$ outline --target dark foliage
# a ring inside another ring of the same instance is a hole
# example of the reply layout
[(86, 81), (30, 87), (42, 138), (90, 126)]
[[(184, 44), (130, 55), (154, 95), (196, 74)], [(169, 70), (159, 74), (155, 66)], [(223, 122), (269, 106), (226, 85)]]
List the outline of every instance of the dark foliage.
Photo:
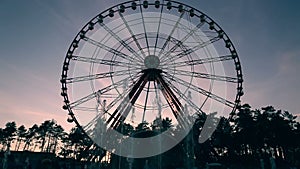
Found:
[[(23, 125), (17, 127), (16, 122), (8, 122), (3, 129), (0, 127), (0, 148), (2, 152), (2, 160), (4, 156), (3, 154), (7, 149), (18, 151), (22, 150), (43, 152), (48, 153), (54, 153), (61, 159), (72, 159), (79, 162), (94, 163), (98, 163), (104, 168), (112, 169), (121, 167), (126, 169), (131, 166), (132, 169), (149, 168), (189, 168), (193, 167), (203, 168), (206, 163), (216, 162), (221, 163), (231, 168), (238, 168), (242, 166), (257, 167), (261, 165), (259, 161), (263, 160), (266, 167), (270, 166), (270, 158), (274, 160), (279, 168), (284, 168), (291, 165), (300, 167), (300, 147), (299, 143), (300, 137), (300, 123), (296, 121), (297, 117), (286, 111), (276, 110), (271, 106), (253, 110), (247, 103), (241, 107), (241, 109), (229, 119), (224, 117), (215, 117), (216, 121), (210, 125), (217, 125), (217, 128), (209, 139), (203, 143), (199, 143), (199, 137), (203, 126), (208, 116), (205, 114), (198, 114), (196, 118), (191, 131), (180, 143), (168, 151), (160, 155), (148, 158), (134, 159), (130, 159), (107, 153), (102, 149), (95, 145), (89, 138), (85, 136), (80, 128), (74, 128), (67, 134), (62, 127), (53, 120), (48, 120), (39, 125), (34, 125), (27, 130)], [(123, 124), (118, 130), (124, 134), (133, 137), (151, 137), (160, 133), (168, 129), (172, 129), (176, 133), (176, 127), (174, 127), (170, 118), (164, 119), (155, 119), (151, 124), (147, 123), (141, 123), (135, 128), (129, 124)]]

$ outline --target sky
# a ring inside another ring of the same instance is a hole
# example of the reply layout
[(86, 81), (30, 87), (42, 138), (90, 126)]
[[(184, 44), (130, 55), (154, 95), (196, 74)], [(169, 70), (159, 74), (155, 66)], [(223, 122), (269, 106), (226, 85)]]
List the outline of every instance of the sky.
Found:
[[(53, 0), (49, 1), (37, 0), (18, 1), (14, 0), (0, 0), (0, 127), (4, 127), (7, 122), (14, 121), (19, 125), (23, 124), (27, 127), (41, 123), (46, 120), (54, 119), (67, 130), (75, 125), (66, 122), (67, 112), (62, 110), (63, 100), (60, 94), (60, 77), (64, 58), (68, 48), (74, 37), (87, 22), (99, 13), (115, 4), (126, 1), (116, 0)], [(229, 36), (236, 48), (241, 61), (244, 78), (244, 90), (245, 94), (242, 98), (242, 103), (249, 103), (253, 108), (258, 109), (265, 106), (272, 105), (277, 109), (286, 110), (296, 115), (300, 115), (300, 79), (298, 74), (300, 70), (300, 21), (300, 2), (291, 0), (284, 1), (274, 0), (253, 0), (249, 1), (233, 0), (222, 1), (218, 0), (182, 0), (182, 2), (195, 7), (209, 16), (222, 27)]]

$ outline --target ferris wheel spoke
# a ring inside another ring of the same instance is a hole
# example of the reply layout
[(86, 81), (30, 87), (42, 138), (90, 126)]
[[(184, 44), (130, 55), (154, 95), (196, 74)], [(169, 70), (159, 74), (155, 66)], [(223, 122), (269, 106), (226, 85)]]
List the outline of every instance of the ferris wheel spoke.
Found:
[(169, 57), (171, 54), (172, 53), (181, 45), (194, 34), (194, 32), (198, 30), (204, 23), (205, 22), (200, 22), (194, 29), (190, 30), (188, 34), (186, 35), (180, 40), (168, 51), (166, 53), (162, 59), (162, 63), (163, 62), (169, 59)]
[(72, 109), (78, 106), (79, 105), (80, 105), (92, 99), (97, 97), (97, 92), (94, 92), (77, 100), (71, 103), (70, 104), (70, 108), (72, 108)]
[(128, 67), (132, 67), (139, 68), (136, 66), (143, 66), (138, 63), (127, 62), (123, 62), (114, 60), (110, 60), (94, 58), (80, 56), (74, 55), (72, 56), (72, 60), (84, 62), (91, 63), (93, 63), (106, 65), (113, 66)]
[(101, 43), (94, 40), (90, 38), (86, 37), (85, 37), (82, 39), (90, 43), (107, 51), (118, 56), (131, 62), (138, 63), (140, 62), (140, 60), (136, 60), (136, 59), (132, 57), (117, 50)]
[[(109, 110), (119, 101), (124, 97), (125, 94), (129, 92), (129, 89), (126, 90), (128, 91), (124, 91), (121, 95), (117, 95), (119, 96), (117, 97), (108, 105), (106, 106), (108, 107), (104, 107), (104, 111), (98, 114), (89, 122), (88, 123), (88, 124), (83, 127), (86, 128), (87, 128), (97, 121), (100, 118), (102, 118), (102, 115), (107, 114), (111, 116), (112, 114), (109, 113)], [(103, 96), (102, 94), (101, 96)]]
[[(103, 94), (112, 90), (113, 89), (118, 88), (116, 87), (121, 87), (121, 86), (125, 84), (123, 83), (126, 83), (130, 77), (127, 77), (123, 79), (108, 86), (100, 90), (99, 89), (100, 94)], [(137, 73), (136, 76), (138, 75)]]
[(171, 39), (173, 39), (173, 36), (172, 38), (174, 31), (175, 33), (176, 28), (178, 28), (178, 26), (185, 13), (185, 9), (182, 13), (181, 11), (181, 14), (179, 18), (177, 20), (170, 33), (168, 36), (168, 37), (165, 41), (165, 42), (162, 47), (158, 55), (159, 59), (161, 59), (163, 52), (167, 46)]
[(144, 32), (145, 34), (146, 46), (148, 50), (148, 55), (150, 55), (149, 43), (148, 38), (147, 32), (146, 29), (144, 17), (143, 12), (142, 5), (140, 5), (141, 16), (143, 25)]
[(104, 116), (104, 113), (106, 113), (110, 115), (111, 117), (111, 115), (108, 111), (107, 109), (106, 111), (98, 114), (83, 127), (85, 129), (86, 129), (90, 128), (93, 124), (97, 122), (97, 119), (98, 121), (100, 117), (101, 119), (103, 114)]
[(133, 32), (128, 24), (128, 23), (121, 12), (119, 10), (119, 14), (121, 18), (127, 29), (131, 35), (131, 36), (133, 39), (136, 45), (139, 49), (144, 57), (145, 59), (146, 55), (137, 39), (135, 34)]
[(104, 29), (118, 41), (119, 41), (121, 45), (122, 45), (129, 51), (138, 58), (135, 58), (139, 60), (139, 61), (143, 61), (143, 59), (140, 55), (136, 53), (136, 51), (132, 48), (123, 40), (115, 33), (103, 23), (99, 23)]
[(159, 19), (158, 26), (156, 34), (156, 38), (154, 48), (154, 56), (156, 53), (157, 45), (159, 37), (160, 31), (161, 22), (162, 18), (163, 8), (164, 6), (161, 7), (160, 15)]
[[(213, 57), (201, 59), (192, 60), (179, 62), (168, 63), (166, 64), (169, 68), (171, 66), (175, 67), (179, 67), (190, 66), (196, 65), (209, 63), (220, 62), (228, 60), (232, 60), (232, 59), (237, 56), (235, 55), (223, 55), (225, 56)], [(161, 67), (165, 68), (164, 66)]]
[(96, 108), (86, 107), (78, 107), (80, 106), (72, 108), (75, 110), (85, 111), (92, 112), (96, 112), (97, 111)]
[(162, 106), (160, 97), (159, 92), (160, 88), (161, 89), (158, 85), (156, 81), (152, 82), (154, 83), (155, 95), (156, 103), (158, 107), (158, 116), (161, 117), (161, 104)]
[(96, 116), (85, 125), (83, 127), (84, 130), (86, 131), (91, 128), (93, 124), (95, 124), (98, 119), (102, 117), (100, 116), (102, 115), (98, 114)]
[(172, 77), (172, 79), (168, 76), (170, 75), (168, 75), (164, 76), (164, 77), (171, 80), (172, 81), (176, 81), (177, 83), (182, 85), (185, 86), (189, 87), (190, 89), (202, 94), (203, 95), (212, 99), (232, 108), (234, 108), (235, 104), (234, 103), (219, 96), (215, 94), (214, 94), (211, 92), (201, 88), (190, 83), (178, 78), (175, 76)]
[[(126, 87), (126, 91), (125, 89), (121, 94), (118, 94), (118, 96), (114, 98), (115, 99), (111, 101), (110, 104), (109, 103), (105, 109), (106, 109), (106, 113), (107, 112), (117, 104), (115, 103), (118, 103), (122, 98), (123, 100), (122, 104), (123, 103), (126, 103), (127, 99), (125, 97), (131, 90), (131, 89), (129, 86), (127, 89)], [(132, 85), (133, 85), (137, 82), (132, 82), (131, 86)]]
[(112, 107), (114, 107), (122, 98), (124, 102), (125, 95), (127, 95), (129, 93), (130, 89), (129, 87), (128, 89), (121, 94), (117, 96), (114, 100), (110, 102), (111, 103), (107, 105), (106, 109), (107, 113)]
[(118, 77), (116, 76), (121, 76), (128, 75), (128, 72), (123, 70), (122, 71), (108, 72), (104, 73), (100, 73), (92, 75), (83, 76), (77, 77), (68, 78), (66, 79), (66, 83), (72, 83), (84, 81), (96, 80), (97, 79), (109, 78), (113, 76)]
[(224, 81), (234, 83), (238, 83), (238, 78), (225, 76), (216, 75), (210, 74), (202, 73), (191, 71), (180, 70), (176, 70), (172, 72), (176, 74), (177, 75), (181, 75), (191, 77), (202, 78), (207, 79), (220, 81)]
[(75, 101), (69, 104), (71, 109), (72, 108), (77, 107), (77, 106), (82, 104), (92, 99), (96, 98), (99, 93), (100, 95), (105, 93), (111, 91), (111, 90), (121, 86), (129, 79), (127, 78), (125, 78), (121, 80), (106, 87), (97, 91), (98, 92), (94, 92)]
[(203, 107), (198, 108), (200, 107), (198, 106), (190, 99), (184, 94), (175, 86), (171, 83), (168, 83), (171, 88), (182, 98), (187, 102), (185, 103), (187, 103), (194, 109), (196, 113), (202, 113), (204, 112), (200, 109)]
[(207, 46), (221, 39), (218, 35), (217, 37), (213, 37), (212, 39), (208, 39), (210, 40), (197, 44), (199, 45), (194, 46), (191, 48), (183, 50), (181, 53), (174, 55), (176, 56), (171, 56), (171, 53), (167, 54), (161, 62), (162, 64), (166, 62), (171, 62), (175, 60), (179, 59), (185, 56), (197, 51), (198, 50)]
[(148, 85), (146, 95), (145, 103), (144, 104), (144, 108), (142, 120), (142, 124), (144, 122), (145, 116), (147, 105), (148, 98), (150, 86), (150, 81), (148, 81)]
[(124, 111), (120, 114), (119, 112), (119, 115), (121, 115), (118, 121), (115, 121), (118, 123), (114, 124), (113, 124), (115, 129), (122, 123), (124, 122), (130, 111), (138, 98), (144, 87), (147, 82), (148, 81), (144, 80), (139, 88), (135, 94), (132, 98), (130, 102), (127, 106), (125, 110), (126, 111)]
[[(92, 128), (90, 127), (95, 127), (92, 125), (94, 125), (100, 120), (104, 120), (102, 121), (106, 120), (103, 118), (103, 113), (100, 113), (98, 114), (91, 120), (85, 125), (83, 127), (84, 130), (87, 131), (90, 129)], [(104, 128), (100, 128), (103, 130), (103, 129), (107, 130), (106, 129), (105, 123), (100, 123), (104, 126), (100, 126)], [(97, 127), (99, 127), (98, 125)]]

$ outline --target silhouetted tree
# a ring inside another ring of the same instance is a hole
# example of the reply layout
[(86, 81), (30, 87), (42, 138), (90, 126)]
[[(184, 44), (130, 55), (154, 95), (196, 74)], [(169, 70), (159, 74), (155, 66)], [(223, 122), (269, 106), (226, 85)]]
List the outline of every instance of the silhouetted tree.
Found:
[(6, 123), (5, 127), (2, 131), (3, 136), (2, 137), (2, 145), (3, 145), (2, 149), (4, 150), (11, 146), (12, 141), (15, 139), (17, 128), (16, 129), (16, 124), (13, 120), (13, 122), (10, 122)]
[(23, 152), (25, 150), (29, 150), (31, 145), (35, 144), (36, 141), (35, 141), (37, 138), (38, 125), (36, 124), (33, 125), (33, 126), (28, 129), (25, 135), (25, 144), (23, 148)]
[(4, 146), (4, 132), (2, 128), (0, 128), (0, 143), (1, 149), (3, 152)]
[(17, 152), (19, 149), (21, 144), (25, 141), (26, 135), (27, 130), (24, 125), (20, 125), (22, 126), (18, 127), (16, 134), (17, 136), (16, 140), (15, 149)]

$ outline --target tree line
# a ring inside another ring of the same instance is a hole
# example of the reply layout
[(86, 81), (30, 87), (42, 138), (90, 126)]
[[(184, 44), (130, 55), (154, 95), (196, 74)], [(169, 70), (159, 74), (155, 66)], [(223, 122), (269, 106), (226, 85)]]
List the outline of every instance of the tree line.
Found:
[[(180, 143), (170, 150), (160, 155), (153, 157), (141, 159), (131, 159), (120, 157), (115, 155), (111, 155), (109, 163), (105, 164), (106, 168), (117, 168), (118, 165), (136, 168), (142, 168), (148, 164), (155, 168), (170, 168), (203, 167), (206, 163), (213, 162), (218, 162), (229, 165), (233, 164), (254, 165), (259, 166), (259, 161), (274, 158), (279, 165), (291, 164), (299, 166), (300, 152), (300, 123), (296, 121), (297, 117), (286, 111), (277, 110), (270, 106), (264, 107), (260, 109), (252, 109), (249, 104), (244, 104), (236, 113), (231, 115), (231, 118), (220, 117), (214, 117), (218, 123), (213, 123), (210, 125), (217, 125), (217, 128), (209, 139), (203, 143), (198, 142), (200, 133), (206, 120), (209, 115), (204, 113), (196, 115), (196, 119), (191, 131)], [(9, 148), (16, 151), (33, 151), (53, 153), (62, 158), (71, 158), (80, 161), (91, 161), (98, 162), (107, 157), (106, 152), (93, 143), (78, 127), (72, 128), (70, 132), (66, 132), (55, 120), (47, 120), (39, 125), (35, 124), (31, 127), (27, 129), (24, 125), (17, 126), (15, 122), (8, 122), (4, 128), (0, 128), (0, 150), (5, 151)], [(148, 137), (153, 135), (153, 133), (162, 132), (170, 128), (176, 133), (176, 129), (169, 118), (160, 120), (156, 119), (150, 123), (142, 123), (135, 127), (128, 124), (123, 124), (119, 130), (130, 136), (141, 137)]]
[(35, 124), (31, 127), (27, 129), (24, 125), (18, 127), (15, 122), (7, 122), (4, 128), (0, 128), (0, 153), (8, 150), (13, 151), (29, 151), (49, 153), (55, 153), (58, 157), (65, 158), (71, 158), (81, 162), (82, 160), (89, 161), (96, 161), (103, 157), (103, 151), (98, 148), (94, 143), (83, 134), (80, 129), (76, 127), (72, 128), (70, 132), (66, 132), (55, 120), (47, 120), (39, 125)]
[[(300, 124), (296, 119), (297, 117), (286, 111), (277, 110), (271, 106), (264, 107), (260, 109), (251, 109), (250, 104), (244, 104), (235, 114), (231, 114), (231, 118), (219, 117), (215, 117), (216, 113), (208, 114), (197, 114), (195, 122), (192, 129), (184, 139), (172, 149), (160, 155), (153, 157), (141, 159), (130, 159), (113, 155), (112, 162), (108, 168), (111, 169), (121, 166), (128, 166), (128, 161), (131, 161), (133, 168), (142, 168), (149, 164), (149, 168), (162, 168), (166, 169), (179, 168), (192, 168), (194, 167), (203, 168), (206, 163), (221, 163), (231, 168), (246, 168), (246, 166), (254, 168), (261, 168), (261, 164), (267, 168), (271, 168), (270, 160), (274, 161), (278, 168), (288, 168), (291, 166), (296, 166), (300, 169)], [(205, 122), (210, 115), (213, 120), (210, 127), (217, 127), (211, 137), (203, 143), (199, 143), (199, 138)], [(135, 133), (137, 130), (143, 138), (152, 135), (150, 131), (156, 131), (155, 124), (141, 124), (134, 130), (130, 132)], [(168, 128), (172, 127), (171, 121), (165, 121), (162, 132)], [(177, 129), (173, 127), (174, 133)], [(145, 132), (142, 134), (141, 130)]]

